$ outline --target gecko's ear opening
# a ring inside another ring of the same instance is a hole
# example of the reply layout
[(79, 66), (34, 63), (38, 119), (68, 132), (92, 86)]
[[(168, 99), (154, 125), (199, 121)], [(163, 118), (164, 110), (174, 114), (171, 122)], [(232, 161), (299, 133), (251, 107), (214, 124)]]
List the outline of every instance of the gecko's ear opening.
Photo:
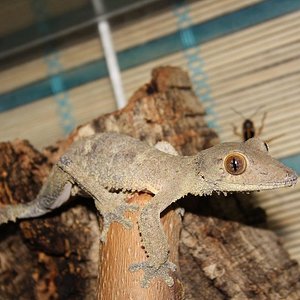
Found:
[(265, 152), (267, 152), (269, 151), (269, 147), (268, 147), (267, 143), (257, 138), (252, 138), (248, 140), (245, 142), (245, 146), (246, 144), (247, 146), (255, 149), (258, 150)]

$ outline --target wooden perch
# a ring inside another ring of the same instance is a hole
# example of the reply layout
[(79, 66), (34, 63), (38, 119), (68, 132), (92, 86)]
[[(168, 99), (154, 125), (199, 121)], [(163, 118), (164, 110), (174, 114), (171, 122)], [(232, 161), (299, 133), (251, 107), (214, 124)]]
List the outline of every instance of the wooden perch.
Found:
[[(102, 248), (99, 242), (100, 231), (93, 202), (85, 199), (76, 198), (70, 204), (43, 218), (20, 222), (20, 231), (13, 223), (0, 227), (0, 299), (167, 299), (280, 299), (299, 299), (300, 288), (299, 283), (300, 274), (298, 265), (291, 261), (274, 234), (268, 231), (210, 217), (220, 217), (250, 224), (264, 223), (264, 215), (262, 211), (254, 208), (247, 202), (240, 201), (236, 196), (228, 198), (214, 196), (203, 198), (196, 197), (186, 198), (181, 201), (188, 211), (199, 212), (204, 216), (189, 213), (185, 216), (181, 238), (179, 239), (182, 226), (181, 218), (175, 210), (175, 206), (168, 209), (162, 219), (170, 244), (171, 260), (181, 267), (174, 275), (175, 285), (171, 288), (159, 280), (153, 281), (149, 289), (141, 289), (139, 282), (143, 272), (129, 273), (128, 268), (129, 264), (145, 260), (145, 253), (141, 246), (139, 233), (136, 222), (139, 213), (127, 213), (135, 225), (133, 230), (125, 230), (117, 224), (113, 224), (108, 234), (108, 241)], [(33, 149), (27, 142), (0, 143), (0, 155), (5, 158), (0, 163), (0, 200), (2, 204), (25, 202), (34, 198), (51, 166), (73, 141), (83, 136), (106, 131), (115, 131), (124, 133), (146, 141), (152, 145), (161, 140), (168, 140), (181, 154), (190, 155), (218, 143), (218, 139), (214, 131), (208, 128), (204, 120), (204, 110), (192, 90), (191, 83), (186, 73), (177, 68), (161, 67), (153, 70), (151, 82), (140, 88), (132, 97), (124, 109), (100, 117), (74, 131), (69, 138), (45, 149), (42, 154)], [(129, 197), (128, 202), (145, 203), (152, 200), (149, 194), (134, 194)], [(25, 260), (20, 261), (20, 253), (25, 256)], [(180, 255), (178, 258), (178, 247), (180, 241)]]
[[(177, 277), (174, 287), (170, 288), (161, 280), (155, 280), (148, 289), (141, 288), (140, 283), (143, 277), (143, 272), (136, 272), (132, 273), (128, 271), (128, 266), (136, 262), (145, 261), (147, 258), (142, 246), (137, 223), (139, 213), (127, 213), (134, 224), (133, 230), (129, 231), (125, 229), (119, 224), (113, 224), (108, 236), (108, 241), (102, 248), (100, 255), (98, 286), (99, 286), (98, 295), (97, 299), (183, 299), (183, 289)], [(170, 247), (170, 253), (171, 261), (178, 264), (179, 235), (181, 227), (181, 217), (173, 209), (165, 215), (162, 220), (165, 231), (167, 234)], [(142, 206), (151, 199), (151, 195), (140, 195), (136, 194), (129, 201), (133, 203), (138, 203)]]

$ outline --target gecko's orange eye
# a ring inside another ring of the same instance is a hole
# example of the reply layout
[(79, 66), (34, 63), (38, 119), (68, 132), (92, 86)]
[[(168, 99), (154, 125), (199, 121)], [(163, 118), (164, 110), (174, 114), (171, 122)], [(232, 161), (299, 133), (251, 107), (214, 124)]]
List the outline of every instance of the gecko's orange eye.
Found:
[(246, 159), (242, 154), (238, 153), (232, 153), (228, 155), (227, 155), (224, 160), (224, 165), (227, 172), (233, 175), (239, 175), (243, 173), (246, 169), (247, 164)]

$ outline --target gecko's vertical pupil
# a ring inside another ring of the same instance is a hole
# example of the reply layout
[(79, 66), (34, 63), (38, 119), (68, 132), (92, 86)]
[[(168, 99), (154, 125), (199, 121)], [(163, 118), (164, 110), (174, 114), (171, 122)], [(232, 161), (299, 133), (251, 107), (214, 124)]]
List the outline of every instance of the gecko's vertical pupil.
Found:
[(265, 146), (267, 153), (269, 151), (269, 147), (267, 143), (265, 142), (264, 141), (264, 146)]
[(239, 167), (239, 163), (237, 159), (233, 157), (230, 163), (231, 164), (231, 168), (236, 172), (238, 171)]
[(224, 164), (225, 170), (229, 173), (233, 175), (239, 175), (243, 173), (246, 169), (246, 160), (244, 156), (242, 154), (238, 153), (232, 153), (228, 155), (227, 155), (224, 160)]

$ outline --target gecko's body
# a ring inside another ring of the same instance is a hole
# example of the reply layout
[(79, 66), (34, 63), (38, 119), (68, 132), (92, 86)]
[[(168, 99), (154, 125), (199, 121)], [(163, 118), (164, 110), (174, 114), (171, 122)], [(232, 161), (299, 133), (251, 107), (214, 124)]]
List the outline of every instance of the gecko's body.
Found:
[(24, 218), (40, 216), (54, 209), (67, 201), (71, 194), (83, 192), (93, 198), (96, 206), (104, 219), (104, 227), (101, 240), (104, 240), (111, 222), (116, 221), (130, 229), (132, 223), (123, 216), (125, 211), (137, 208), (125, 202), (127, 192), (136, 191), (147, 191), (154, 195), (151, 201), (142, 209), (139, 224), (144, 246), (149, 260), (130, 266), (132, 272), (143, 268), (145, 275), (141, 286), (147, 286), (153, 277), (162, 277), (170, 287), (174, 281), (169, 275), (169, 269), (174, 270), (175, 266), (168, 260), (168, 244), (160, 223), (160, 213), (173, 202), (189, 193), (196, 195), (210, 194), (214, 191), (218, 192), (263, 190), (292, 185), (296, 183), (297, 177), (293, 171), (269, 156), (264, 143), (257, 139), (251, 139), (244, 143), (224, 143), (200, 152), (194, 156), (184, 156), (174, 155), (175, 152), (171, 145), (164, 147), (153, 147), (133, 138), (115, 133), (104, 133), (83, 139), (73, 144), (54, 167), (36, 199), (28, 204), (21, 204), (14, 206), (8, 206), (0, 210), (0, 224), (18, 218)]

